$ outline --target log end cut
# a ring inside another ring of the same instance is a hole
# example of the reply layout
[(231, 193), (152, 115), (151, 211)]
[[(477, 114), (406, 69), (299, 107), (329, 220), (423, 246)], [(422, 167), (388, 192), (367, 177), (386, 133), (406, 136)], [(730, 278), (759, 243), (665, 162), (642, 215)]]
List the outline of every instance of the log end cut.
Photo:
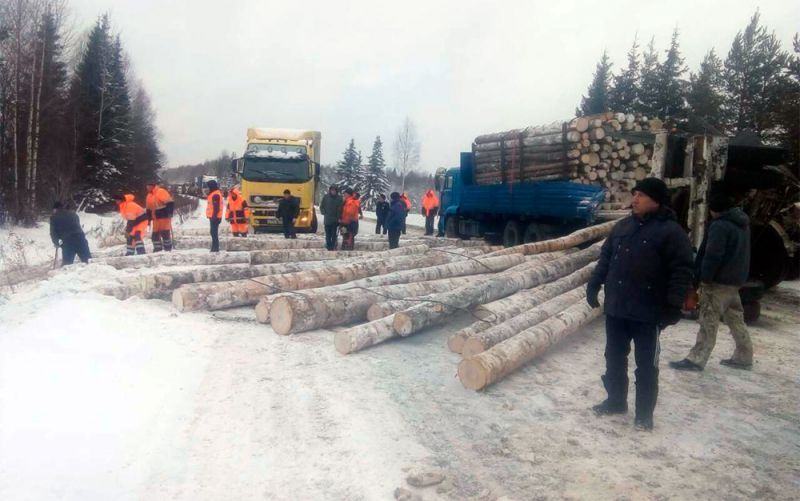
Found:
[(184, 300), (184, 297), (181, 290), (177, 289), (172, 292), (172, 302), (176, 309), (180, 312), (186, 311)]
[(346, 331), (340, 331), (335, 334), (334, 340), (334, 344), (336, 349), (339, 353), (344, 355), (352, 353), (354, 350), (354, 345), (350, 333)]
[(376, 303), (370, 306), (367, 312), (367, 318), (369, 322), (388, 316), (381, 304)]
[(477, 359), (464, 359), (459, 363), (458, 370), (458, 376), (464, 387), (473, 390), (480, 390), (487, 386), (489, 382), (489, 373)]
[(255, 310), (256, 318), (258, 322), (263, 323), (269, 323), (270, 319), (270, 303), (262, 300), (256, 305)]
[(280, 335), (287, 335), (291, 333), (294, 323), (294, 310), (291, 303), (287, 297), (279, 297), (273, 301), (269, 309), (270, 323), (274, 332)]
[(473, 336), (467, 339), (463, 344), (461, 354), (465, 359), (470, 358), (480, 353), (481, 353), (487, 349), (482, 340), (478, 337)]
[(401, 336), (407, 336), (413, 333), (413, 324), (412, 320), (410, 316), (404, 312), (399, 312), (395, 314), (392, 325), (394, 332)]
[(451, 352), (461, 354), (463, 349), (464, 344), (466, 339), (462, 334), (458, 333), (451, 335), (448, 339), (447, 345)]

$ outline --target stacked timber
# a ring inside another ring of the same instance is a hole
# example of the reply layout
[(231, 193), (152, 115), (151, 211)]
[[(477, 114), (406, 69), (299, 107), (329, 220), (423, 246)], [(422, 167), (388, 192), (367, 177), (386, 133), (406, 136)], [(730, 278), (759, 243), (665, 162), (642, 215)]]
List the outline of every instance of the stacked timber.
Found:
[(474, 141), (475, 183), (481, 185), (552, 180), (565, 180), (604, 187), (608, 193), (608, 201), (626, 204), (630, 202), (630, 190), (636, 182), (648, 176), (653, 168), (653, 141), (644, 139), (653, 136), (645, 133), (660, 131), (663, 127), (662, 121), (641, 115), (608, 112), (596, 115), (575, 118), (568, 122), (556, 122), (542, 126), (535, 126), (479, 136)]

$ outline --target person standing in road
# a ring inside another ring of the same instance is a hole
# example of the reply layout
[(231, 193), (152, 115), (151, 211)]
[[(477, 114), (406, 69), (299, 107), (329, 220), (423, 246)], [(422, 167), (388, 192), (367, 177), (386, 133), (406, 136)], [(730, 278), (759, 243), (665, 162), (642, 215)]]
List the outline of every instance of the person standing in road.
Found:
[(287, 239), (297, 239), (294, 226), (294, 220), (299, 214), (299, 200), (295, 197), (292, 196), (290, 190), (286, 189), (283, 193), (283, 197), (278, 204), (276, 215), (282, 222), (284, 237)]
[(145, 206), (148, 212), (148, 217), (151, 223), (151, 237), (153, 244), (153, 252), (166, 251), (172, 251), (172, 226), (171, 221), (174, 210), (174, 202), (172, 197), (166, 189), (157, 185), (153, 180), (146, 184), (147, 193)]
[(83, 263), (87, 263), (91, 259), (91, 255), (85, 234), (80, 224), (79, 216), (73, 211), (65, 209), (62, 203), (58, 201), (54, 203), (53, 210), (50, 220), (50, 234), (52, 242), (56, 248), (61, 247), (62, 251), (62, 266), (73, 264), (76, 253)]
[(435, 218), (438, 213), (439, 205), (439, 200), (434, 191), (430, 189), (425, 192), (422, 201), (422, 213), (425, 217), (425, 236), (432, 236), (434, 232), (434, 224)]
[(246, 238), (248, 233), (250, 214), (250, 209), (247, 202), (241, 194), (238, 188), (234, 187), (230, 191), (227, 198), (226, 218), (231, 226), (231, 231), (233, 236)]
[(602, 378), (608, 398), (592, 408), (597, 416), (627, 413), (628, 373), (628, 358), (631, 340), (635, 344), (636, 407), (635, 426), (637, 430), (653, 430), (653, 416), (658, 394), (659, 331), (680, 321), (682, 307), (691, 281), (692, 271), (692, 249), (687, 235), (677, 222), (673, 211), (668, 207), (669, 193), (665, 182), (655, 178), (647, 178), (637, 183), (633, 190), (632, 214), (618, 222), (603, 245), (598, 263), (587, 285), (587, 303), (593, 307), (600, 307), (598, 296), (602, 285), (605, 293), (606, 337), (605, 357), (607, 370)]
[(216, 180), (208, 180), (207, 187), (209, 192), (207, 199), (206, 215), (209, 220), (210, 226), (210, 234), (212, 239), (210, 252), (219, 252), (219, 227), (223, 217), (223, 197)]
[(744, 320), (739, 290), (748, 278), (750, 259), (750, 237), (749, 218), (741, 209), (734, 207), (730, 198), (723, 193), (712, 193), (709, 199), (709, 208), (712, 219), (699, 250), (695, 262), (695, 280), (699, 282), (699, 321), (700, 325), (695, 344), (685, 359), (669, 363), (672, 368), (679, 370), (702, 371), (706, 364), (715, 345), (720, 318), (727, 324), (735, 342), (735, 350), (731, 358), (721, 360), (721, 364), (734, 368), (751, 369), (753, 362), (753, 345)]
[(391, 202), (390, 209), (386, 221), (386, 227), (388, 231), (389, 248), (392, 249), (399, 247), (399, 241), (400, 237), (407, 213), (406, 205), (397, 191), (390, 194)]
[(390, 204), (387, 202), (385, 194), (380, 194), (375, 209), (377, 220), (375, 234), (381, 234), (381, 230), (384, 235), (387, 234), (387, 230), (386, 223), (390, 208)]
[(337, 246), (338, 237), (337, 233), (343, 205), (343, 199), (339, 194), (337, 185), (330, 185), (327, 195), (324, 195), (320, 205), (320, 213), (324, 216), (323, 223), (325, 229), (326, 245), (326, 249), (330, 251), (336, 250)]

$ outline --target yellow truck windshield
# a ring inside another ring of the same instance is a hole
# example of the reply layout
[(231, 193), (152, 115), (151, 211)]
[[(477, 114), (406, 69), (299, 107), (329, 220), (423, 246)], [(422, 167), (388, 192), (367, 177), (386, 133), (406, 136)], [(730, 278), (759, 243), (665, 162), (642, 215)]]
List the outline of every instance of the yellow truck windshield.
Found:
[(304, 155), (299, 155), (295, 158), (275, 158), (246, 155), (244, 161), (244, 165), (242, 176), (243, 180), (258, 182), (303, 182), (308, 181), (311, 177), (308, 158)]

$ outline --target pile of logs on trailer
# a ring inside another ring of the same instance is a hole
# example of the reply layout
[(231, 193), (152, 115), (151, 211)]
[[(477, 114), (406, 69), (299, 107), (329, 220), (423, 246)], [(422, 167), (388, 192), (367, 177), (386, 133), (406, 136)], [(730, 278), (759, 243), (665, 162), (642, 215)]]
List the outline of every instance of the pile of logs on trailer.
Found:
[(465, 355), (457, 370), (465, 387), (478, 390), (519, 368), (600, 314), (585, 303), (583, 290), (599, 253), (600, 245), (615, 223), (611, 221), (582, 229), (566, 236), (507, 248), (487, 245), (483, 242), (409, 235), (398, 249), (389, 250), (381, 235), (366, 235), (357, 242), (355, 251), (325, 251), (322, 238), (312, 235), (290, 240), (261, 236), (245, 239), (221, 237), (223, 248), (236, 249), (215, 254), (205, 252), (208, 240), (186, 234), (176, 239), (177, 251), (124, 258), (107, 254), (93, 262), (117, 269), (97, 291), (123, 299), (133, 296), (171, 300), (177, 310), (184, 313), (246, 307), (255, 309), (254, 321), (265, 324), (265, 331), (285, 336), (325, 328), (319, 335), (330, 335), (333, 347), (342, 354), (350, 354), (392, 339), (399, 340), (435, 326), (447, 325), (458, 314), (469, 314), (475, 321), (470, 327), (442, 335), (441, 344)]
[(652, 171), (654, 158), (652, 141), (637, 142), (636, 133), (660, 131), (663, 127), (661, 120), (639, 115), (609, 112), (597, 115), (576, 118), (568, 122), (555, 122), (551, 124), (482, 135), (476, 138), (472, 146), (475, 162), (475, 184), (495, 184), (557, 180), (571, 180), (575, 182), (600, 186), (607, 190), (607, 201), (626, 204), (630, 201), (630, 191), (637, 181), (646, 178)]

